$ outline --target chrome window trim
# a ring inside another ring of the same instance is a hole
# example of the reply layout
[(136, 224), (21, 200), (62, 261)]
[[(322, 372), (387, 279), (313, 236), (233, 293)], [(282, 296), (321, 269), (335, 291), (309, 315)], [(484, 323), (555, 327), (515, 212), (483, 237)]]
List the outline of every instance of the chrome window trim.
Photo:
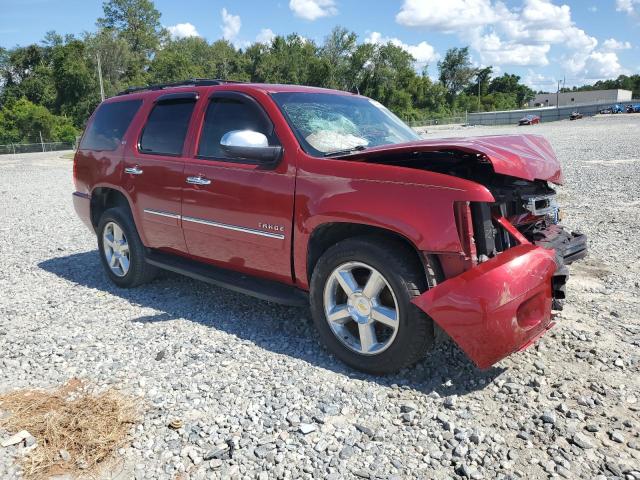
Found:
[(181, 215), (169, 212), (151, 209), (144, 209), (144, 213), (146, 213), (174, 219), (180, 219)]
[(261, 236), (282, 240), (285, 238), (285, 234), (280, 234), (238, 226), (221, 223), (189, 216), (183, 216), (182, 219), (184, 221), (201, 224), (214, 227), (251, 234)]

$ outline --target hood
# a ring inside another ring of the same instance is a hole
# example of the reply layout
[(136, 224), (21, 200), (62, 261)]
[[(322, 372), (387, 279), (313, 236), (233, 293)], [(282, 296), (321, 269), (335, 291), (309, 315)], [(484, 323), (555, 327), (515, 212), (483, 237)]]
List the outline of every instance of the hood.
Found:
[(543, 136), (527, 134), (523, 135), (509, 135), (423, 140), (398, 144), (372, 147), (363, 151), (346, 155), (339, 158), (359, 159), (364, 160), (390, 154), (437, 151), (461, 151), (467, 153), (475, 153), (481, 155), (492, 164), (494, 171), (499, 174), (515, 177), (531, 181), (536, 180), (544, 180), (559, 184), (563, 182), (560, 164), (549, 142)]

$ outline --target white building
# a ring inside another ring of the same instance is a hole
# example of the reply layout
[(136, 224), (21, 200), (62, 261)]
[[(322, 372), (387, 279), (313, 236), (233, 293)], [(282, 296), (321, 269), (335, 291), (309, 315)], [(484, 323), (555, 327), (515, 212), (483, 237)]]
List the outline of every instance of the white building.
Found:
[(560, 107), (565, 106), (584, 104), (603, 103), (609, 103), (613, 104), (630, 102), (632, 99), (632, 91), (619, 89), (612, 89), (608, 90), (599, 90), (574, 92), (537, 94), (534, 99), (529, 102), (529, 107), (541, 107), (556, 106), (558, 102)]

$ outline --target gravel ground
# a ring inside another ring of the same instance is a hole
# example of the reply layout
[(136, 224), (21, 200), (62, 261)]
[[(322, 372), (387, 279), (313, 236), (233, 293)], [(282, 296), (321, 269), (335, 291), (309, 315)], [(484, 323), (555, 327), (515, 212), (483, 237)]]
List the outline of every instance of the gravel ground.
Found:
[[(379, 378), (352, 372), (327, 354), (317, 342), (307, 310), (274, 305), (167, 273), (149, 285), (133, 290), (119, 290), (109, 283), (100, 266), (94, 238), (75, 216), (71, 202), (71, 162), (50, 154), (0, 157), (0, 261), (0, 392), (17, 388), (56, 386), (77, 375), (101, 386), (113, 385), (145, 398), (146, 412), (142, 423), (135, 428), (133, 445), (119, 452), (119, 467), (105, 476), (123, 478), (488, 478), (603, 478), (640, 479), (640, 255), (636, 240), (640, 225), (639, 115), (621, 115), (525, 127), (493, 127), (438, 131), (439, 136), (532, 132), (544, 134), (554, 146), (565, 168), (566, 185), (559, 190), (567, 224), (589, 234), (591, 252), (588, 259), (572, 266), (568, 300), (555, 328), (533, 347), (503, 361), (488, 371), (478, 371), (451, 342), (445, 342), (415, 367), (397, 375)], [(0, 448), (0, 479), (20, 477), (14, 459), (22, 453), (16, 447)], [(176, 431), (167, 426), (177, 418), (185, 425)]]

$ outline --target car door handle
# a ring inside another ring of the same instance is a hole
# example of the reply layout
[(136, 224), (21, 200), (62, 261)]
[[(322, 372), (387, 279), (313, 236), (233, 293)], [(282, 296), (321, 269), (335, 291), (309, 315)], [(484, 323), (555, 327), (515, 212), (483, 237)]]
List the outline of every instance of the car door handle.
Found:
[(207, 185), (211, 184), (211, 180), (210, 180), (199, 175), (200, 176), (191, 176), (186, 178), (186, 182), (190, 184), (197, 185)]
[(138, 167), (140, 166), (137, 165), (133, 167), (128, 167), (124, 169), (124, 172), (128, 174), (135, 175), (141, 175), (143, 172), (143, 170)]

